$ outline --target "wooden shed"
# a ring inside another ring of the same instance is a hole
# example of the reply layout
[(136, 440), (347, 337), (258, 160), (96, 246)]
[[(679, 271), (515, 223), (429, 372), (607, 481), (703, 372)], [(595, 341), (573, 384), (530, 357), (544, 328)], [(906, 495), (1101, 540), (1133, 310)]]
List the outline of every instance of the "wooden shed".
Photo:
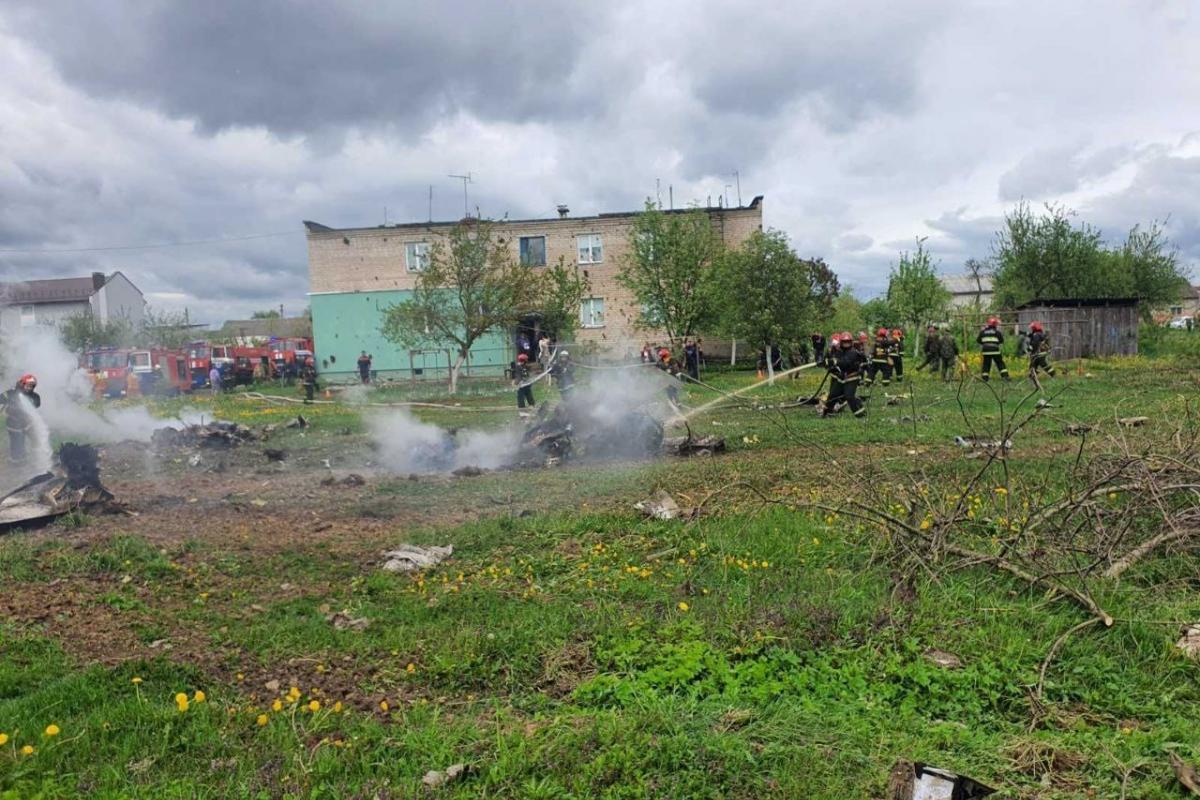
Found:
[(1139, 325), (1138, 300), (1122, 298), (1118, 299), (1047, 299), (1032, 301), (1017, 308), (1018, 320), (1021, 330), (1028, 330), (1029, 322), (1041, 321), (1050, 337), (1053, 358), (1060, 359), (1117, 355), (1136, 355), (1138, 351), (1138, 329)]

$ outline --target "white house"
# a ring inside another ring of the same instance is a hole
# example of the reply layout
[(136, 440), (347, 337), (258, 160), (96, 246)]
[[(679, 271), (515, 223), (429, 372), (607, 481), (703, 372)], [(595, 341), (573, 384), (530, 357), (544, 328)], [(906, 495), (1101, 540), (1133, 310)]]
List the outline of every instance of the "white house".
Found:
[(126, 277), (118, 271), (107, 276), (102, 273), (93, 273), (90, 277), (37, 280), (0, 283), (0, 335), (14, 335), (22, 328), (37, 325), (55, 325), (67, 318), (89, 312), (99, 321), (105, 323), (120, 319), (126, 320), (135, 327), (139, 327), (143, 321), (145, 306), (144, 294)]
[(990, 275), (982, 274), (977, 277), (969, 274), (960, 275), (944, 275), (939, 277), (943, 285), (951, 295), (951, 306), (955, 308), (977, 304), (984, 308), (990, 307), (993, 295), (992, 280)]

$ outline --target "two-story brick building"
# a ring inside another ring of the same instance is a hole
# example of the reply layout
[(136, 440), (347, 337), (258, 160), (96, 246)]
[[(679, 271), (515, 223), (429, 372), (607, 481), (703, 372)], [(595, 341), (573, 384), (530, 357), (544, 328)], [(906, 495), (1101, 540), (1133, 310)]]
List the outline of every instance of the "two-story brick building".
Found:
[[(386, 308), (410, 296), (417, 274), (428, 262), (431, 249), (457, 222), (409, 223), (368, 228), (333, 228), (306, 220), (313, 332), (319, 368), (329, 376), (352, 375), (357, 357), (364, 349), (373, 356), (375, 370), (395, 377), (445, 375), (449, 357), (445, 347), (411, 351), (384, 340), (379, 331)], [(591, 296), (582, 303), (576, 342), (612, 357), (637, 352), (643, 342), (656, 337), (635, 327), (638, 306), (628, 291), (615, 279), (629, 255), (629, 239), (633, 221), (640, 212), (605, 213), (595, 216), (573, 217), (561, 206), (558, 218), (496, 221), (495, 234), (510, 247), (514, 258), (535, 267), (556, 263), (561, 257), (584, 272), (591, 286)], [(727, 245), (736, 246), (762, 227), (762, 196), (743, 207), (713, 207), (702, 209)], [(517, 331), (508, 331), (481, 339), (471, 351), (470, 370), (473, 375), (499, 372), (512, 359)]]

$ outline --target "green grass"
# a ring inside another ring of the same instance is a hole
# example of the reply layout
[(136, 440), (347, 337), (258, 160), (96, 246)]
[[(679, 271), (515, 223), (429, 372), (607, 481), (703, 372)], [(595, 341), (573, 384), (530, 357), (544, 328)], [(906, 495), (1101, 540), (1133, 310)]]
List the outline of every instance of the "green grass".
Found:
[[(993, 433), (1002, 426), (990, 389), (969, 383), (964, 392), (924, 378), (890, 390), (913, 394), (902, 406), (874, 404), (866, 421), (741, 406), (701, 417), (693, 429), (726, 436), (734, 453), (719, 459), (492, 474), (461, 482), (388, 480), (364, 488), (358, 507), (380, 516), (449, 504), (477, 510), (478, 521), (450, 526), (398, 524), (394, 540), (455, 545), (454, 558), (418, 576), (381, 574), (374, 545), (352, 556), (316, 541), (269, 553), (248, 553), (195, 538), (163, 547), (132, 533), (73, 546), (60, 536), (0, 541), (0, 592), (55, 592), (54, 579), (94, 580), (106, 587), (88, 599), (144, 642), (196, 631), (215, 655), (200, 665), (171, 655), (108, 666), (84, 664), (38, 623), (0, 626), (0, 730), (11, 738), (0, 750), (0, 797), (421, 797), (423, 773), (462, 761), (471, 773), (435, 794), (463, 798), (850, 798), (882, 796), (890, 765), (901, 757), (962, 771), (1017, 798), (1117, 797), (1128, 769), (1130, 798), (1179, 798), (1163, 750), (1200, 760), (1200, 672), (1171, 649), (1179, 630), (1162, 621), (1200, 619), (1194, 572), (1181, 558), (1152, 561), (1100, 596), (1119, 624), (1068, 639), (1048, 672), (1045, 722), (1030, 732), (1029, 691), (1052, 641), (1083, 618), (1073, 609), (983, 568), (919, 577), (913, 603), (895, 600), (891, 567), (876, 556), (880, 532), (802, 507), (811, 496), (840, 497), (856, 491), (822, 449), (886, 482), (918, 471), (949, 492), (980, 465), (955, 447), (952, 436), (966, 432), (959, 400), (974, 423)], [(1195, 375), (1165, 386), (1155, 361), (1092, 362), (1070, 372), (1070, 389), (1019, 435), (1011, 464), (1014, 487), (1059, 481), (1079, 442), (1060, 433), (1065, 420), (1103, 424), (1124, 413), (1176, 420)], [(711, 494), (710, 513), (691, 523), (646, 521), (627, 510), (631, 502), (661, 486), (694, 503)], [(289, 446), (329, 447), (340, 427), (362, 443), (359, 413), (343, 406), (318, 406), (309, 435), (280, 434)], [(209, 406), (222, 417), (261, 425), (287, 416), (234, 397)], [(813, 391), (817, 379), (809, 375), (751, 395), (763, 407)], [(750, 382), (745, 373), (723, 372), (687, 397), (693, 406)], [(494, 412), (422, 410), (420, 417), (443, 424), (504, 419)], [(340, 609), (371, 622), (362, 631), (334, 629), (325, 616)], [(929, 661), (930, 648), (954, 653), (963, 667), (947, 670)], [(208, 700), (178, 712), (172, 697), (200, 689)], [(512, 400), (503, 387), (472, 399), (479, 406)], [(743, 481), (783, 502), (765, 510)], [(999, 386), (1011, 414), (1025, 391)], [(294, 680), (301, 698), (270, 709)], [(515, 513), (540, 501), (551, 508), (523, 518)], [(1169, 582), (1151, 594), (1142, 588), (1151, 575)], [(284, 681), (278, 693), (262, 687), (270, 677)], [(42, 734), (51, 722), (62, 729), (52, 740)], [(991, 496), (979, 513), (1000, 513)]]

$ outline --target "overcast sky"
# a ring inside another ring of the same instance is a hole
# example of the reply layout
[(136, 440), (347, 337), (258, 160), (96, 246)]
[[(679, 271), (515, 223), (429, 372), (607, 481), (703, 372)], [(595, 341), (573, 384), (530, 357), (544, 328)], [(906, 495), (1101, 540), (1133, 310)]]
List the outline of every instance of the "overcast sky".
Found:
[[(1133, 224), (1164, 219), (1186, 265), (1200, 266), (1200, 4), (1186, 0), (1060, 0), (1050, 3), (954, 0), (757, 2), (690, 0), (384, 2), (349, 0), (95, 0), (0, 0), (0, 252), (0, 278), (9, 280), (123, 270), (159, 309), (189, 308), (195, 320), (214, 323), (282, 303), (293, 314), (306, 303), (307, 265), (301, 219), (358, 227), (427, 217), (429, 184), (438, 220), (462, 216), (462, 186), (446, 175), (471, 171), (470, 203), (488, 217), (552, 216), (558, 202), (581, 214), (637, 208), (660, 185), (673, 185), (676, 206), (725, 194), (736, 203), (735, 169), (744, 201), (765, 194), (765, 224), (786, 231), (801, 255), (824, 257), (864, 297), (884, 288), (889, 262), (923, 235), (945, 272), (955, 272), (966, 257), (984, 257), (1004, 211), (1020, 200), (1066, 203), (1116, 240)], [(241, 240), (141, 250), (45, 251), (214, 240)]]

